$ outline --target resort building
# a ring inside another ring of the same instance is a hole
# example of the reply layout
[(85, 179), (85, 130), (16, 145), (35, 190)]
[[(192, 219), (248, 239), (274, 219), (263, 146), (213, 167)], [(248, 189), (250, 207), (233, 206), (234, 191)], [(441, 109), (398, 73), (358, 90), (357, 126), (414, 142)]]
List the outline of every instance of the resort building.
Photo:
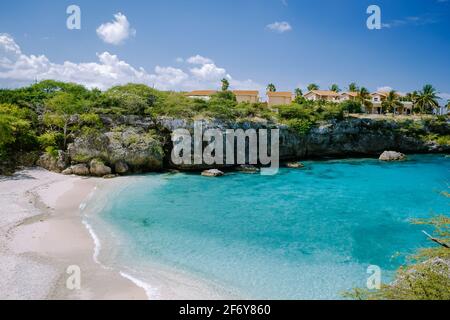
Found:
[(232, 91), (235, 95), (238, 103), (242, 102), (255, 103), (259, 102), (259, 93), (258, 91), (246, 90), (234, 90)]
[(339, 102), (340, 100), (340, 94), (334, 91), (322, 90), (313, 90), (311, 91), (310, 91), (304, 95), (304, 98), (308, 100), (315, 101), (321, 100), (333, 102)]
[[(371, 97), (372, 106), (368, 107), (365, 107), (365, 109), (366, 113), (373, 114), (382, 114), (383, 112), (382, 104), (384, 100), (388, 97), (389, 93), (385, 92), (376, 92), (371, 94), (372, 99)], [(399, 107), (395, 109), (395, 114), (404, 115), (408, 115), (412, 114), (413, 104), (412, 102), (405, 101), (401, 101), (403, 107)], [(403, 96), (397, 93), (397, 94), (399, 97)]]
[(358, 94), (357, 92), (344, 92), (340, 94), (339, 101), (343, 101), (354, 100), (357, 98)]
[(278, 105), (286, 105), (291, 104), (293, 100), (293, 96), (291, 92), (267, 92), (268, 102), (268, 106), (270, 107)]
[(196, 99), (209, 100), (211, 96), (212, 95), (218, 92), (214, 90), (196, 90), (194, 91), (193, 91), (185, 93), (186, 96), (190, 98)]

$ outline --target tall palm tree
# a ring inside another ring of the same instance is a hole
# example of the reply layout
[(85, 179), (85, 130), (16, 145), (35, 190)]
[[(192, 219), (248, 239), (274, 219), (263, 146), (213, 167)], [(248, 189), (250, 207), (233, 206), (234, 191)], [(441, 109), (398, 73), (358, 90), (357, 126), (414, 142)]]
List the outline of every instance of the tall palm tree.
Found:
[(349, 92), (358, 92), (359, 90), (359, 89), (356, 83), (354, 82), (353, 82), (349, 84), (348, 88)]
[(430, 111), (439, 109), (439, 104), (436, 100), (440, 99), (437, 95), (436, 89), (431, 85), (427, 83), (419, 93), (419, 95), (416, 101), (416, 104), (422, 114), (423, 113), (430, 112)]
[(268, 84), (267, 88), (267, 92), (276, 92), (276, 88), (274, 84), (273, 83), (269, 83), (271, 84)]
[(230, 84), (228, 80), (229, 79), (224, 78), (221, 80), (222, 86), (222, 91), (228, 91)]
[(416, 108), (417, 98), (418, 100), (419, 95), (417, 91), (412, 91), (414, 92), (407, 93), (405, 98), (406, 100), (407, 101), (412, 102), (412, 108), (411, 112), (414, 113), (414, 109)]
[(331, 85), (330, 90), (335, 92), (338, 93), (341, 91), (341, 90), (337, 84), (332, 84), (332, 87)]
[(403, 105), (400, 100), (398, 95), (395, 90), (391, 90), (388, 94), (386, 98), (382, 103), (382, 107), (383, 109), (393, 113), (395, 117), (395, 115), (396, 111), (398, 107), (402, 107)]
[(361, 87), (358, 91), (358, 96), (357, 94), (356, 101), (357, 101), (365, 108), (373, 107), (372, 106), (372, 105), (370, 93), (365, 87)]
[(319, 90), (319, 86), (316, 84), (313, 83), (309, 84), (307, 88), (309, 91), (318, 90)]
[(295, 98), (299, 98), (303, 96), (303, 92), (302, 91), (300, 88), (296, 88), (295, 91)]

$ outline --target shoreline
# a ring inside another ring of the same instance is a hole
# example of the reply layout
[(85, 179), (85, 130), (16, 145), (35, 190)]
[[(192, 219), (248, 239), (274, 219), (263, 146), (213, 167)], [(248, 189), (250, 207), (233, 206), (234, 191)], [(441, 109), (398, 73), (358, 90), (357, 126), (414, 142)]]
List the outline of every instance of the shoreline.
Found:
[[(56, 300), (77, 299), (87, 299), (106, 300), (111, 299), (144, 300), (149, 299), (144, 289), (130, 279), (113, 270), (103, 267), (94, 261), (95, 244), (91, 233), (83, 223), (83, 218), (80, 212), (80, 206), (98, 186), (103, 184), (106, 180), (95, 178), (84, 178), (60, 175), (37, 167), (16, 172), (12, 177), (0, 177), (0, 205), (3, 209), (0, 218), (0, 299), (52, 299)], [(71, 275), (66, 272), (70, 266), (79, 266), (81, 285), (79, 290), (69, 290), (65, 283)]]

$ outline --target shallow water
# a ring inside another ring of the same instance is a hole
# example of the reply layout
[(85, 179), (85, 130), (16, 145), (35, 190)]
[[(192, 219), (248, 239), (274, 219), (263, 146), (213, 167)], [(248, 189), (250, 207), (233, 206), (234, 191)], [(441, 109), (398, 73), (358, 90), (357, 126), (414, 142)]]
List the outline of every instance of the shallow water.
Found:
[(101, 240), (111, 239), (111, 234), (121, 242), (102, 252), (102, 262), (134, 270), (143, 281), (151, 281), (142, 268), (146, 261), (169, 267), (194, 276), (211, 281), (246, 298), (265, 299), (340, 299), (342, 291), (366, 284), (368, 265), (378, 265), (382, 270), (383, 281), (388, 281), (397, 267), (404, 262), (405, 256), (421, 246), (430, 245), (421, 232), (425, 227), (410, 225), (410, 219), (448, 212), (448, 200), (439, 193), (447, 190), (450, 179), (450, 160), (440, 155), (420, 155), (410, 157), (409, 161), (398, 163), (385, 163), (369, 159), (305, 162), (306, 169), (281, 169), (279, 175), (269, 176), (233, 173), (220, 178), (207, 178), (194, 174), (166, 174), (141, 176), (106, 196), (94, 224)]

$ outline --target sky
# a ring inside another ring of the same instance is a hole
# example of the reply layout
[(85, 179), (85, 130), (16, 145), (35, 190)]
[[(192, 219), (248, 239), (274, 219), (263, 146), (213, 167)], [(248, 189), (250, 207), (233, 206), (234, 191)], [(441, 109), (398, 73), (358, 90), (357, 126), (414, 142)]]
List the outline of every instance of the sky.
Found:
[[(443, 99), (450, 99), (450, 0), (317, 0), (313, 1), (299, 0), (149, 0), (96, 0), (17, 0), (0, 2), (0, 87), (16, 87), (29, 84), (37, 80), (50, 79), (78, 82), (90, 87), (106, 89), (114, 85), (130, 82), (144, 83), (165, 90), (218, 89), (222, 78), (229, 78), (232, 89), (255, 89), (263, 92), (268, 83), (274, 83), (279, 91), (292, 91), (299, 86), (304, 90), (309, 83), (316, 83), (324, 90), (336, 82), (344, 91), (350, 82), (354, 82), (372, 91), (393, 88), (401, 92), (419, 90), (426, 82), (435, 86)], [(370, 15), (366, 11), (370, 5), (377, 5), (381, 10), (381, 29), (370, 30), (365, 23)], [(70, 15), (66, 11), (70, 5), (78, 5), (81, 13), (81, 29), (68, 29), (67, 20)]]

